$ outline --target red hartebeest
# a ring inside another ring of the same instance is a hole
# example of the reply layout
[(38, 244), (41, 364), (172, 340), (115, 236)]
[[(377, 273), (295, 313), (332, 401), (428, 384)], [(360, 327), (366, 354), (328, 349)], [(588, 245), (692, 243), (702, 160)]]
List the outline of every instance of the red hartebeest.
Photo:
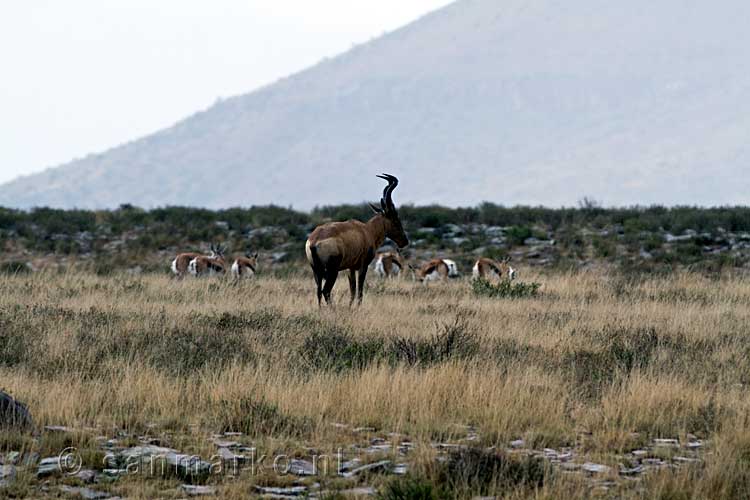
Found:
[(499, 280), (502, 279), (514, 280), (516, 271), (509, 265), (511, 258), (506, 256), (502, 261), (498, 261), (487, 258), (481, 258), (477, 260), (473, 268), (473, 278), (475, 279), (479, 278)]
[(408, 245), (409, 241), (404, 231), (395, 206), (392, 200), (392, 193), (398, 184), (398, 178), (388, 174), (377, 176), (388, 182), (381, 199), (380, 206), (370, 204), (375, 214), (367, 223), (355, 220), (327, 223), (316, 228), (311, 234), (306, 243), (306, 257), (312, 268), (317, 288), (317, 295), (319, 307), (323, 298), (331, 304), (331, 293), (340, 270), (349, 270), (350, 299), (350, 307), (357, 295), (359, 305), (362, 301), (365, 279), (368, 268), (374, 257), (377, 250), (388, 236), (400, 248)]

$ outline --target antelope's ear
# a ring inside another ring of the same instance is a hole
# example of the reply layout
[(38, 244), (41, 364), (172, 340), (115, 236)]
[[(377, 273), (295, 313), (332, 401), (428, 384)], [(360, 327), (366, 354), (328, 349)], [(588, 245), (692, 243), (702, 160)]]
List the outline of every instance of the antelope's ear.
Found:
[(258, 256), (258, 252), (256, 252), (253, 256), (253, 258), (256, 258), (256, 260)]
[(381, 214), (383, 213), (383, 209), (379, 207), (372, 203), (369, 203), (369, 205), (373, 211), (377, 214)]

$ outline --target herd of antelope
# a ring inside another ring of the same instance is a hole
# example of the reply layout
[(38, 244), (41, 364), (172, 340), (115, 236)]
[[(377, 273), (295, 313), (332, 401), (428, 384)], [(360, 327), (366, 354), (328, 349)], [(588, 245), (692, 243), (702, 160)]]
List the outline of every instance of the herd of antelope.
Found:
[[(211, 245), (210, 250), (210, 254), (206, 255), (198, 253), (184, 253), (178, 254), (172, 262), (171, 269), (174, 275), (178, 278), (182, 278), (188, 275), (195, 276), (209, 276), (226, 274), (227, 269), (225, 256), (226, 248), (220, 245)], [(255, 275), (257, 268), (257, 261), (258, 253), (252, 254), (248, 252), (244, 255), (236, 258), (231, 265), (230, 270), (232, 277), (236, 279), (249, 278)]]
[[(331, 303), (331, 294), (340, 271), (348, 271), (350, 294), (350, 307), (356, 299), (360, 305), (363, 297), (365, 279), (369, 268), (373, 261), (376, 274), (383, 278), (393, 278), (403, 276), (408, 268), (416, 281), (425, 283), (461, 277), (456, 262), (445, 258), (436, 258), (417, 267), (407, 264), (399, 249), (407, 246), (409, 242), (391, 195), (399, 182), (395, 176), (384, 174), (377, 176), (387, 182), (379, 205), (370, 204), (374, 214), (367, 223), (356, 220), (326, 223), (314, 229), (307, 240), (305, 250), (307, 260), (312, 269), (315, 282), (318, 304)], [(170, 268), (176, 277), (221, 275), (227, 272), (225, 253), (226, 247), (211, 245), (210, 254), (184, 253), (177, 255)], [(510, 257), (500, 261), (482, 257), (475, 262), (472, 271), (472, 277), (490, 280), (514, 280), (516, 272), (510, 265)], [(248, 254), (235, 258), (230, 268), (231, 276), (236, 279), (253, 277), (257, 273), (258, 254)], [(387, 237), (397, 245), (397, 250), (378, 253)]]

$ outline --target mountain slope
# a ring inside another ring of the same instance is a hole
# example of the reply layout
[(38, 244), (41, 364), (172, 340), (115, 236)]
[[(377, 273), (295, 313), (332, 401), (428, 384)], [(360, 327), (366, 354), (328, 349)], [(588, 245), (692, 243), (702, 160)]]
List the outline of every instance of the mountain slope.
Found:
[(403, 180), (396, 196), (399, 202), (473, 204), (486, 200), (508, 204), (570, 205), (586, 194), (610, 204), (723, 204), (748, 202), (750, 155), (750, 33), (750, 3), (728, 0), (719, 5), (691, 0), (636, 0), (620, 5), (602, 0), (461, 0), (404, 28), (253, 93), (228, 99), (163, 131), (106, 152), (0, 186), (0, 205), (103, 207), (127, 202), (145, 206), (176, 204), (215, 207), (274, 203), (302, 207), (377, 198), (381, 187), (374, 174), (388, 170)]

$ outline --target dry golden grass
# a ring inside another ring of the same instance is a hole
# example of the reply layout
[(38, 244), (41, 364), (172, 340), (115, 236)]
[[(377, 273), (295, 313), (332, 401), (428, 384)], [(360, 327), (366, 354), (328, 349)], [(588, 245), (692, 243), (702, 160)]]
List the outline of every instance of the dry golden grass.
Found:
[[(87, 274), (0, 276), (0, 385), (29, 405), (37, 424), (144, 433), (153, 426), (172, 435), (192, 453), (210, 453), (207, 436), (239, 425), (255, 443), (277, 450), (309, 446), (331, 451), (348, 440), (331, 424), (340, 423), (402, 433), (421, 443), (461, 438), (467, 424), (478, 428), (481, 445), (506, 447), (510, 440), (523, 438), (531, 448), (571, 446), (590, 460), (617, 466), (622, 454), (650, 443), (654, 438), (705, 439), (710, 451), (701, 464), (649, 475), (636, 486), (622, 486), (617, 495), (661, 495), (666, 498), (734, 497), (750, 487), (750, 393), (750, 285), (739, 278), (708, 279), (692, 273), (643, 280), (592, 272), (542, 276), (527, 272), (523, 279), (544, 283), (538, 298), (507, 300), (474, 297), (467, 280), (423, 286), (407, 281), (370, 282), (363, 307), (348, 309), (346, 280), (342, 277), (335, 292), (339, 306), (318, 311), (311, 277), (263, 278), (237, 285), (224, 280), (175, 280), (158, 275), (99, 277)], [(512, 497), (586, 496), (595, 493), (588, 481), (558, 474), (542, 487), (499, 492)], [(433, 479), (434, 454), (422, 450), (414, 457), (414, 471)], [(119, 492), (146, 497), (165, 484), (123, 482)], [(224, 495), (242, 497), (257, 477), (222, 489)], [(247, 420), (254, 403), (266, 405), (273, 410)], [(18, 444), (5, 435), (4, 451)]]

